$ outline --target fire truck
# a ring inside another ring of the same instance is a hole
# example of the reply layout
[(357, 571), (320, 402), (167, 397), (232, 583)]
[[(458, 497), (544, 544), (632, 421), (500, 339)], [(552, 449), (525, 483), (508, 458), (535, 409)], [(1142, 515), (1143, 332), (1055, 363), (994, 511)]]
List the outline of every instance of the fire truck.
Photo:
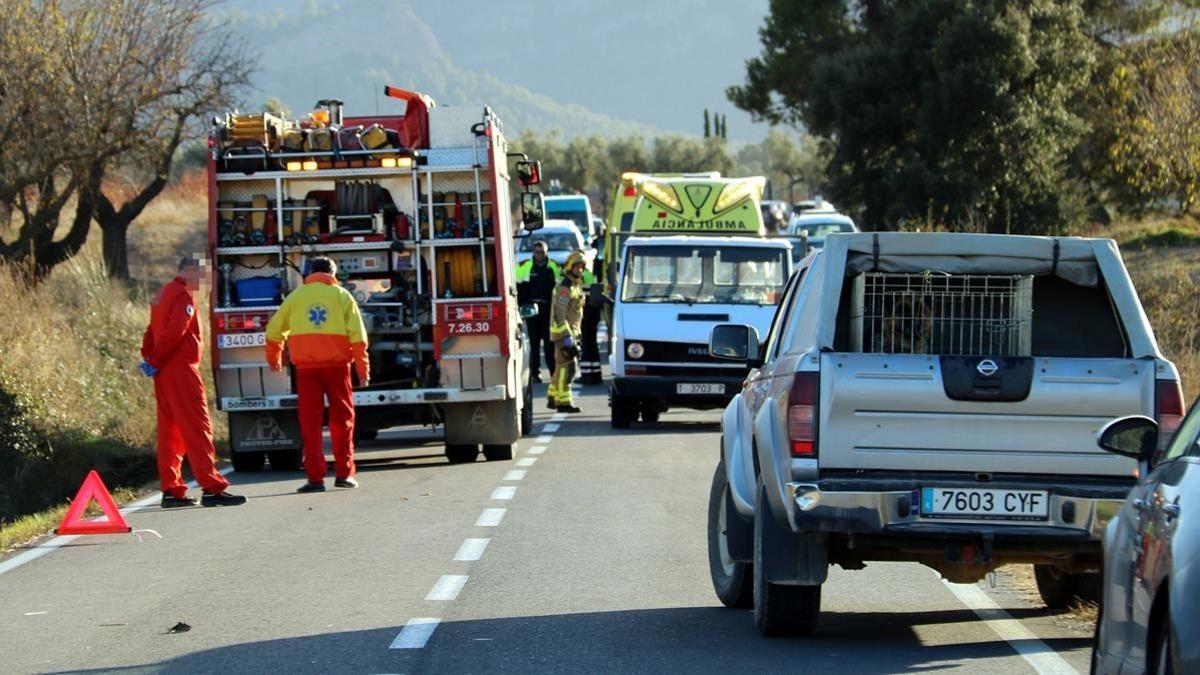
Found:
[[(399, 425), (439, 425), (444, 429), (445, 455), (451, 463), (474, 462), (481, 451), (488, 461), (512, 459), (514, 443), (532, 425), (532, 392), (528, 371), (528, 342), (517, 301), (513, 263), (515, 226), (510, 202), (508, 153), (499, 118), (486, 106), (437, 106), (420, 94), (387, 88), (384, 93), (406, 100), (405, 115), (344, 117), (340, 100), (323, 100), (304, 119), (286, 119), (283, 115), (227, 113), (214, 118), (208, 161), (211, 349), (218, 408), (228, 415), (232, 459), (236, 470), (296, 469), (302, 461), (294, 371), (271, 372), (265, 359), (266, 325), (286, 294), (302, 284), (309, 258), (324, 255), (336, 261), (339, 281), (358, 301), (368, 335), (372, 377), (368, 384), (355, 381), (356, 437), (370, 440), (382, 429)], [(542, 196), (529, 188), (538, 181), (536, 163), (517, 162), (526, 231), (541, 225)]]

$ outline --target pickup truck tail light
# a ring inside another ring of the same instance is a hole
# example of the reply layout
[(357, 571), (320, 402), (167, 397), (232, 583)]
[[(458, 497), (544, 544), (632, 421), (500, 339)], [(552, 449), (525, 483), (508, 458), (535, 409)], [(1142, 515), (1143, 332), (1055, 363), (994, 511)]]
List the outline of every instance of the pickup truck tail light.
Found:
[(819, 385), (819, 372), (802, 372), (796, 374), (789, 394), (787, 418), (788, 435), (793, 456), (812, 457), (816, 455), (818, 397)]
[(1155, 418), (1158, 423), (1159, 431), (1159, 444), (1158, 451), (1163, 453), (1181, 422), (1184, 416), (1185, 410), (1181, 388), (1179, 382), (1171, 380), (1156, 380)]

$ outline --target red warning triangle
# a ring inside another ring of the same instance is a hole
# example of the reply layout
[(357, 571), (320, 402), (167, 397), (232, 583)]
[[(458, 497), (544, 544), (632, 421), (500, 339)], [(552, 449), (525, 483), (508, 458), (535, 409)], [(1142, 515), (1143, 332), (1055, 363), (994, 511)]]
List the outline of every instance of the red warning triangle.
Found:
[[(93, 470), (88, 474), (55, 532), (61, 535), (129, 533), (131, 528), (124, 519), (118, 507), (97, 472)], [(81, 520), (86, 509), (93, 499), (97, 502), (107, 519), (88, 521)]]

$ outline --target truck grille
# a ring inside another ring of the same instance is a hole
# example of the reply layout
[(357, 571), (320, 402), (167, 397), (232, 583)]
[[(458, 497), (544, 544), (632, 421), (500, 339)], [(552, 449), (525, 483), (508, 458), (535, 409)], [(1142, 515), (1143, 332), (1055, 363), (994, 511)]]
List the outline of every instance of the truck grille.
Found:
[(1032, 275), (957, 275), (928, 271), (915, 274), (869, 272), (854, 278), (851, 323), (851, 346), (853, 351), (869, 353), (1004, 356), (1029, 356), (1031, 349)]
[(643, 346), (645, 350), (644, 356), (639, 359), (628, 359), (630, 364), (641, 362), (696, 363), (707, 363), (730, 364), (728, 360), (717, 359), (709, 355), (707, 344), (673, 342), (645, 341), (638, 340)]

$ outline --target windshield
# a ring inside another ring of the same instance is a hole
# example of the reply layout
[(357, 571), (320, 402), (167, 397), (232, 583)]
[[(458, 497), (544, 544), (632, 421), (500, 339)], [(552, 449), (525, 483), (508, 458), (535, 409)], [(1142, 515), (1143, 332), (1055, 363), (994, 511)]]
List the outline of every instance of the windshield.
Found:
[(586, 210), (575, 210), (575, 208), (565, 209), (556, 209), (547, 205), (546, 211), (548, 216), (557, 219), (570, 220), (578, 227), (581, 232), (590, 232), (591, 226)]
[(539, 241), (545, 242), (549, 251), (559, 251), (564, 250), (569, 251), (582, 248), (582, 244), (573, 233), (561, 232), (551, 232), (547, 233), (537, 232), (533, 236), (521, 238), (518, 251), (523, 252), (528, 252), (532, 251), (535, 243)]
[(767, 305), (776, 303), (786, 279), (786, 252), (778, 248), (744, 247), (717, 248), (713, 247), (694, 248), (657, 246), (642, 246), (629, 250), (628, 265), (623, 277), (621, 298), (623, 302), (707, 304), (744, 304)]
[(806, 233), (809, 239), (822, 239), (830, 234), (841, 233), (854, 232), (853, 226), (847, 223), (835, 222), (813, 222), (797, 224), (794, 229), (794, 234), (798, 235), (802, 233)]

